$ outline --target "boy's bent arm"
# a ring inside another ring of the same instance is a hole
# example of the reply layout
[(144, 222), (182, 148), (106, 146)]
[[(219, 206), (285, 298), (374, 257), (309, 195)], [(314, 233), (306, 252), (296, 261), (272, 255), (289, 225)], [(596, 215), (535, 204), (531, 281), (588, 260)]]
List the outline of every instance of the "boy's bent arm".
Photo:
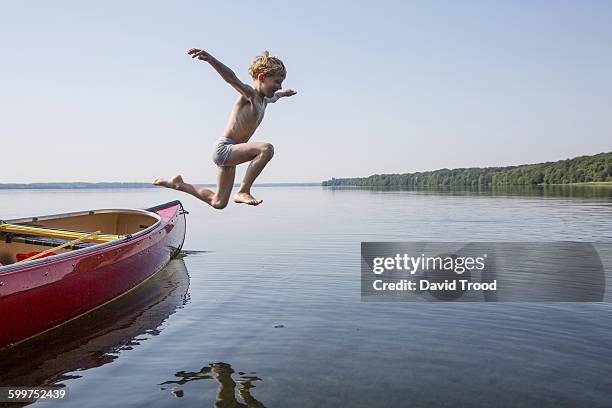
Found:
[(195, 58), (206, 61), (216, 70), (223, 79), (247, 99), (251, 100), (254, 95), (254, 90), (248, 85), (239, 80), (233, 71), (215, 58), (207, 52), (199, 49), (190, 49), (188, 54)]
[(294, 96), (297, 92), (290, 89), (287, 89), (289, 90), (278, 92), (276, 92), (273, 97), (269, 98), (266, 98), (266, 102), (269, 103), (274, 103), (283, 97)]
[(274, 103), (280, 99), (283, 95), (282, 92), (276, 92), (273, 97), (269, 98), (266, 97), (266, 102), (269, 103)]

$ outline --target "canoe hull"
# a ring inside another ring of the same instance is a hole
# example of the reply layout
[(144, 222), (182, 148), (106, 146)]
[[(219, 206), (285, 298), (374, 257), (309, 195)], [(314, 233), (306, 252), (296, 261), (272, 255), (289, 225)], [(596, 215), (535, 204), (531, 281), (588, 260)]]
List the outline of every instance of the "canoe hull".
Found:
[(176, 201), (148, 209), (160, 216), (161, 222), (143, 234), (99, 248), (94, 247), (89, 250), (55, 259), (48, 257), (49, 261), (0, 274), (0, 348), (7, 347), (43, 332), (88, 312), (126, 293), (163, 268), (180, 250), (184, 242), (186, 225), (184, 213), (180, 202)]

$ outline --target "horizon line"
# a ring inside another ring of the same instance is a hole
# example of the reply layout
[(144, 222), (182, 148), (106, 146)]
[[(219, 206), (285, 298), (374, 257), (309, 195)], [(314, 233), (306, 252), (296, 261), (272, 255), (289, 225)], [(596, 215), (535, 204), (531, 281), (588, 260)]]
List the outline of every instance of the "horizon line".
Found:
[[(89, 188), (157, 188), (162, 186), (156, 186), (149, 182), (79, 182), (41, 182), (19, 183), (0, 183), (0, 189), (52, 189)], [(322, 181), (317, 181), (313, 182), (272, 182), (254, 183), (254, 187), (258, 186), (262, 187), (271, 186), (307, 186), (322, 185)], [(215, 187), (217, 183), (192, 183), (199, 186)], [(240, 183), (234, 183), (233, 187), (240, 186)]]

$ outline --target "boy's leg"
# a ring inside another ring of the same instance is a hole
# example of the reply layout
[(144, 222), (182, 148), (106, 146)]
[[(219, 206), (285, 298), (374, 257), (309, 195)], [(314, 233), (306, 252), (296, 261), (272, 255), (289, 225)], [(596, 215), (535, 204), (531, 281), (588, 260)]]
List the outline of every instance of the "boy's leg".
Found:
[(219, 209), (225, 208), (227, 206), (232, 190), (235, 178), (235, 174), (236, 166), (224, 166), (222, 167), (218, 167), (217, 178), (217, 191), (212, 201), (211, 205), (216, 208)]
[(253, 183), (256, 178), (261, 172), (268, 162), (272, 159), (274, 152), (273, 146), (269, 143), (257, 142), (251, 142), (233, 145), (230, 155), (224, 164), (229, 165), (235, 165), (250, 161), (250, 162), (239, 190), (234, 197), (234, 201), (238, 203), (244, 203), (252, 205), (259, 205), (263, 200), (257, 199), (251, 195), (250, 190)]
[(154, 184), (174, 189), (185, 192), (209, 204), (213, 207), (219, 209), (225, 208), (229, 200), (235, 177), (235, 166), (225, 167), (219, 167), (217, 175), (217, 191), (216, 193), (209, 189), (203, 188), (184, 182), (180, 174), (168, 180), (160, 179), (155, 180)]

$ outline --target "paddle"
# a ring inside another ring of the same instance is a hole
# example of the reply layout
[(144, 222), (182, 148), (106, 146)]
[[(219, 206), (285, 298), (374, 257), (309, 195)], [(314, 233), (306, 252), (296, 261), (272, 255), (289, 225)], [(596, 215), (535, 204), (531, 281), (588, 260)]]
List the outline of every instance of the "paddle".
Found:
[(87, 239), (93, 236), (100, 234), (102, 232), (99, 230), (81, 237), (58, 246), (41, 252), (23, 260), (16, 262), (23, 262), (39, 258), (40, 257), (56, 250), (61, 249), (66, 247), (77, 243)]

